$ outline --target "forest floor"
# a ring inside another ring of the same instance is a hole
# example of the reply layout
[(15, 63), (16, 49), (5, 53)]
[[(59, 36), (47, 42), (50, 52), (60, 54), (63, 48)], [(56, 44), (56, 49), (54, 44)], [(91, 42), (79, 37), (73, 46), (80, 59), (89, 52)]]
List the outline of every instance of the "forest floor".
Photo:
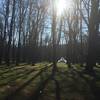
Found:
[(96, 74), (95, 78), (87, 74), (83, 73), (84, 68), (77, 64), (72, 66), (71, 68), (67, 68), (69, 67), (67, 65), (63, 63), (59, 63), (57, 64), (58, 70), (56, 73), (54, 78), (52, 78), (52, 64), (46, 62), (44, 63), (38, 63), (34, 66), (23, 64), (19, 66), (16, 66), (8, 67), (4, 65), (0, 66), (0, 100), (100, 100), (100, 95), (99, 97), (100, 89), (100, 69), (99, 67), (95, 67), (94, 69), (96, 73)]

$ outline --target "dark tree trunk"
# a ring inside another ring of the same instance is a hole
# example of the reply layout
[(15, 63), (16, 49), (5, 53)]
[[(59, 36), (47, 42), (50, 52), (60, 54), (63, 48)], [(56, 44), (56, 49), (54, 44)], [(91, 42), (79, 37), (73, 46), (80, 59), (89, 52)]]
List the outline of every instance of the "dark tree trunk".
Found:
[(0, 36), (0, 66), (2, 62), (2, 38)]
[(9, 67), (10, 61), (10, 52), (12, 39), (13, 26), (14, 19), (15, 11), (15, 0), (13, 0), (13, 5), (12, 16), (10, 25), (9, 38), (7, 46), (6, 57), (6, 63)]
[(22, 28), (22, 20), (23, 14), (22, 16), (23, 8), (22, 10), (23, 5), (22, 4), (22, 0), (20, 0), (19, 3), (19, 26), (18, 39), (18, 44), (16, 56), (16, 65), (18, 65), (20, 61), (20, 56), (21, 44), (21, 40)]
[[(52, 18), (53, 16), (52, 21), (52, 34), (53, 38), (52, 36), (53, 40), (53, 68), (52, 72), (53, 76), (54, 76), (57, 69), (57, 67), (56, 62), (57, 64), (56, 57), (56, 19), (57, 15), (56, 14), (56, 10), (54, 4), (53, 5), (53, 10), (52, 8), (53, 12), (53, 14)], [(54, 0), (53, 3), (55, 2)]]
[(96, 62), (96, 48), (97, 50), (96, 43), (96, 39), (98, 31), (98, 14), (99, 4), (99, 0), (91, 0), (91, 6), (92, 4), (91, 9), (91, 11), (89, 23), (89, 33), (88, 48), (88, 52), (87, 63), (86, 70), (90, 72), (91, 74), (93, 71), (93, 67), (95, 66)]
[(7, 61), (6, 49), (7, 49), (5, 44), (6, 40), (6, 38), (8, 30), (8, 24), (9, 12), (9, 8), (10, 0), (7, 0), (6, 5), (6, 12), (5, 19), (4, 30), (3, 39), (2, 43), (3, 41), (2, 48), (2, 53), (3, 55), (1, 56), (4, 56), (6, 63)]

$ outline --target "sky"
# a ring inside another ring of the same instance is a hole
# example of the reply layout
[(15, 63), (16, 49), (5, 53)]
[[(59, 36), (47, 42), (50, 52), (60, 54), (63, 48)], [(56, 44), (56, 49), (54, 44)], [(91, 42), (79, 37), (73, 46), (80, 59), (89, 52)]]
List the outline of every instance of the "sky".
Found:
[[(51, 29), (48, 29), (48, 28), (43, 31), (47, 34), (49, 34), (49, 37), (51, 35), (50, 32), (51, 34)], [(47, 24), (50, 24), (46, 26), (52, 27), (51, 26), (51, 20), (48, 19), (47, 22)], [(83, 28), (83, 32), (86, 33), (87, 29), (88, 28)], [(2, 6), (1, 7), (1, 3), (5, 0), (0, 0), (0, 10)], [(64, 37), (63, 39), (64, 35), (63, 33), (62, 36), (63, 41), (64, 39)], [(84, 25), (84, 27), (86, 27), (85, 23), (83, 23)], [(45, 38), (45, 37), (44, 36), (44, 38)], [(62, 42), (62, 41), (61, 40), (61, 42)], [(65, 42), (66, 41), (64, 41), (64, 42)]]
[(0, 0), (0, 4), (1, 2), (3, 0)]

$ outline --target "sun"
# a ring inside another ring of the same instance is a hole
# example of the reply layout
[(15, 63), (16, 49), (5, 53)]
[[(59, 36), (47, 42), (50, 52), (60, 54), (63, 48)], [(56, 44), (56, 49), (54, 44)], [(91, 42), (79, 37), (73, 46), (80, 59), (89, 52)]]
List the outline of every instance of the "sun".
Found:
[(72, 5), (72, 1), (70, 0), (57, 0), (56, 5), (56, 10), (57, 8), (56, 12), (57, 10), (57, 16), (61, 16), (64, 12), (69, 10), (70, 9)]

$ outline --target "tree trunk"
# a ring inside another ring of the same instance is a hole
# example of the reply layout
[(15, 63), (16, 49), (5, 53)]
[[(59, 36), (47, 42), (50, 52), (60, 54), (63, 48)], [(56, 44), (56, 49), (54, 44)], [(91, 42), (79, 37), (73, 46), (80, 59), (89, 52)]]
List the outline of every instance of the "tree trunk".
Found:
[(15, 0), (13, 1), (13, 5), (12, 16), (10, 25), (9, 38), (7, 46), (6, 57), (6, 63), (9, 67), (10, 63), (10, 52), (12, 39), (13, 26), (14, 19), (15, 11)]
[(52, 7), (53, 13), (53, 14), (52, 18), (53, 16), (52, 21), (52, 29), (53, 43), (53, 68), (52, 73), (54, 77), (57, 67), (56, 62), (57, 64), (56, 59), (56, 16), (57, 18), (56, 13), (55, 5), (54, 4), (55, 4), (55, 0), (51, 2), (53, 2), (53, 8)]
[(87, 63), (86, 70), (90, 72), (91, 74), (93, 71), (93, 67), (95, 66), (96, 62), (96, 39), (98, 31), (98, 12), (99, 4), (99, 0), (92, 0), (91, 3), (92, 7), (91, 5), (91, 11), (89, 23), (89, 35), (88, 48), (88, 52)]

